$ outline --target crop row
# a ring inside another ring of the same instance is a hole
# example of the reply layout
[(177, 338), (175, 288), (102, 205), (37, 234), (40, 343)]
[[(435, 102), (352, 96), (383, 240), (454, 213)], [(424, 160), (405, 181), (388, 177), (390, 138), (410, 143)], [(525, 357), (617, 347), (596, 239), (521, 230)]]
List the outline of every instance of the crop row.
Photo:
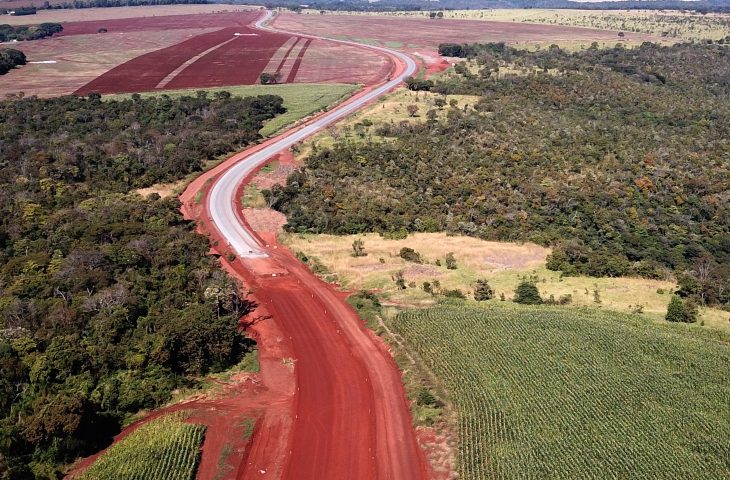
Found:
[(582, 310), (492, 304), (488, 307), (447, 307), (401, 313), (393, 322), (393, 327), (441, 379), (458, 413), (459, 467), (463, 479), (514, 478), (729, 478), (730, 394), (726, 372), (730, 359), (730, 350), (724, 342), (684, 327), (657, 325), (635, 317), (589, 309)]
[(200, 455), (200, 448), (206, 429), (204, 425), (184, 423), (179, 415), (172, 414), (156, 419), (140, 427), (127, 437), (110, 447), (101, 457), (79, 476), (79, 480), (115, 479), (132, 480), (194, 480)]

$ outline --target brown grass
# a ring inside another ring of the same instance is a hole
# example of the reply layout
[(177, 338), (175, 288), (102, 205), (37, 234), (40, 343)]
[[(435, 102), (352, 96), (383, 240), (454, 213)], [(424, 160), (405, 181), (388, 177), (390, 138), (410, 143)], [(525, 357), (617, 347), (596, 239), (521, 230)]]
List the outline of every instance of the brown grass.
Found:
[[(644, 316), (662, 322), (672, 293), (677, 287), (674, 282), (634, 278), (561, 277), (560, 273), (546, 270), (545, 259), (550, 250), (533, 244), (490, 242), (464, 236), (449, 236), (443, 233), (411, 234), (404, 240), (386, 240), (376, 234), (342, 236), (285, 234), (280, 237), (293, 251), (300, 251), (317, 258), (336, 275), (343, 286), (351, 290), (375, 290), (395, 304), (403, 306), (422, 306), (434, 303), (435, 299), (421, 289), (423, 282), (439, 281), (444, 288), (461, 290), (470, 294), (476, 279), (486, 278), (498, 295), (503, 294), (510, 300), (518, 283), (526, 276), (535, 276), (542, 296), (547, 299), (552, 294), (556, 299), (565, 294), (572, 295), (572, 305), (585, 306), (597, 306), (610, 310), (629, 312), (641, 304)], [(730, 314), (716, 309), (701, 309), (700, 320), (710, 327), (730, 331)], [(410, 247), (419, 252), (424, 260), (424, 264), (414, 264), (401, 259), (398, 254), (402, 247)], [(367, 257), (351, 257), (353, 240), (363, 238)], [(399, 271), (403, 272), (406, 283), (415, 283), (415, 287), (399, 290), (392, 277)], [(446, 269), (444, 259), (448, 252), (454, 252), (458, 267), (455, 271)], [(594, 291), (598, 291), (599, 303), (595, 301)], [(435, 265), (436, 260), (440, 260), (442, 266)]]

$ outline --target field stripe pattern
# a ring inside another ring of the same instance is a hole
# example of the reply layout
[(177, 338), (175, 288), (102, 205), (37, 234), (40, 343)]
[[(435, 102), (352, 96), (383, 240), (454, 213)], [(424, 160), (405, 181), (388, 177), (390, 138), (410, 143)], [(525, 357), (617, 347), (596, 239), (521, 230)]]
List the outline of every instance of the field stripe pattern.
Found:
[(459, 467), (462, 479), (529, 478), (587, 478), (684, 479), (730, 478), (730, 392), (727, 375), (730, 353), (728, 343), (705, 333), (651, 323), (637, 317), (589, 309), (532, 308), (494, 304), (488, 308), (441, 308), (400, 313), (393, 322), (394, 328), (441, 379), (458, 413)]
[(195, 478), (200, 455), (200, 448), (206, 429), (205, 425), (184, 423), (179, 414), (169, 414), (143, 425), (119, 443), (113, 445), (97, 460), (76, 479), (79, 480), (105, 480), (109, 479), (134, 480), (191, 480)]

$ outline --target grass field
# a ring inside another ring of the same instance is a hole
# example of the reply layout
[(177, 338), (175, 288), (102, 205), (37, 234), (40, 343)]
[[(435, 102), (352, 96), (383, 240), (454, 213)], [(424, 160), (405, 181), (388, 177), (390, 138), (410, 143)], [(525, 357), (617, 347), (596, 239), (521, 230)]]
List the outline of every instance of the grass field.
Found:
[(559, 307), (524, 307), (492, 300), (486, 307), (444, 307), (403, 312), (388, 323), (442, 382), (443, 395), (454, 404), (458, 417), (460, 478), (467, 480), (541, 478), (577, 479), (582, 478), (691, 479), (728, 478), (730, 474), (730, 410), (727, 366), (730, 362), (730, 347), (714, 333), (690, 331), (680, 325), (656, 325), (632, 316), (587, 309), (571, 309)]
[[(561, 277), (561, 273), (547, 270), (544, 261), (550, 250), (533, 244), (490, 242), (466, 236), (449, 236), (444, 233), (418, 233), (401, 240), (387, 240), (376, 234), (342, 236), (322, 235), (283, 234), (280, 239), (293, 251), (300, 251), (319, 260), (344, 288), (354, 291), (363, 289), (377, 291), (378, 295), (395, 304), (407, 306), (432, 306), (437, 300), (422, 289), (423, 282), (438, 280), (444, 289), (459, 289), (469, 295), (476, 280), (482, 278), (487, 279), (498, 297), (503, 294), (510, 300), (518, 283), (524, 276), (536, 276), (541, 295), (546, 298), (571, 294), (573, 306), (587, 306), (627, 313), (634, 311), (641, 305), (642, 317), (663, 323), (667, 305), (676, 286), (674, 282), (634, 278)], [(702, 328), (701, 321), (705, 327), (730, 332), (730, 313), (715, 309), (701, 309), (699, 320), (692, 328)], [(420, 253), (424, 260), (422, 264), (409, 263), (398, 256), (401, 247), (410, 247)], [(351, 257), (353, 240), (363, 238), (367, 257)], [(445, 255), (454, 251), (458, 269), (450, 270), (445, 267)], [(399, 289), (392, 278), (399, 271), (403, 272), (407, 288)], [(596, 302), (596, 291), (600, 302)], [(442, 265), (436, 266), (437, 259)]]
[[(336, 104), (351, 95), (358, 87), (357, 85), (343, 84), (282, 84), (280, 85), (249, 85), (198, 89), (170, 90), (142, 93), (142, 97), (166, 94), (170, 96), (195, 95), (196, 91), (203, 90), (210, 94), (220, 91), (227, 91), (234, 95), (241, 96), (251, 96), (271, 94), (281, 96), (284, 100), (284, 105), (287, 109), (286, 113), (278, 116), (266, 124), (260, 133), (265, 136), (269, 136), (294, 123), (312, 114)], [(105, 95), (105, 99), (129, 98), (131, 94)]]
[(195, 478), (202, 443), (206, 428), (202, 425), (185, 423), (179, 414), (170, 414), (152, 421), (140, 427), (127, 437), (111, 447), (76, 479), (81, 480), (96, 480), (119, 479), (191, 480)]

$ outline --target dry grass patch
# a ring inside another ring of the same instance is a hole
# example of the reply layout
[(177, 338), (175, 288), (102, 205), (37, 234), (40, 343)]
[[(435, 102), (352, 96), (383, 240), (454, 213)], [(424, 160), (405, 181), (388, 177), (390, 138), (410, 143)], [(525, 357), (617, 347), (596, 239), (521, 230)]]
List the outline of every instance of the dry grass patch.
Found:
[[(352, 290), (374, 290), (393, 304), (403, 307), (431, 305), (438, 300), (423, 290), (423, 283), (438, 280), (443, 289), (459, 289), (470, 296), (477, 279), (486, 278), (499, 298), (502, 293), (509, 301), (518, 283), (525, 277), (533, 277), (543, 298), (559, 298), (564, 295), (571, 295), (573, 306), (588, 306), (623, 312), (634, 312), (657, 321), (663, 321), (671, 294), (677, 287), (674, 282), (634, 278), (562, 277), (560, 272), (548, 271), (544, 261), (551, 250), (537, 245), (485, 241), (471, 237), (449, 236), (444, 233), (418, 233), (401, 240), (390, 240), (375, 234), (341, 236), (286, 233), (281, 235), (281, 239), (293, 252), (301, 251), (309, 257), (314, 257), (336, 276), (343, 287)], [(730, 313), (715, 309), (702, 309), (698, 320), (709, 327), (730, 331)], [(406, 261), (398, 255), (402, 247), (412, 248), (421, 255), (423, 263), (419, 264)], [(352, 243), (362, 238), (367, 256), (353, 257)], [(445, 256), (452, 251), (458, 265), (454, 271), (445, 267)], [(407, 288), (401, 290), (395, 283), (396, 272), (402, 272)]]

